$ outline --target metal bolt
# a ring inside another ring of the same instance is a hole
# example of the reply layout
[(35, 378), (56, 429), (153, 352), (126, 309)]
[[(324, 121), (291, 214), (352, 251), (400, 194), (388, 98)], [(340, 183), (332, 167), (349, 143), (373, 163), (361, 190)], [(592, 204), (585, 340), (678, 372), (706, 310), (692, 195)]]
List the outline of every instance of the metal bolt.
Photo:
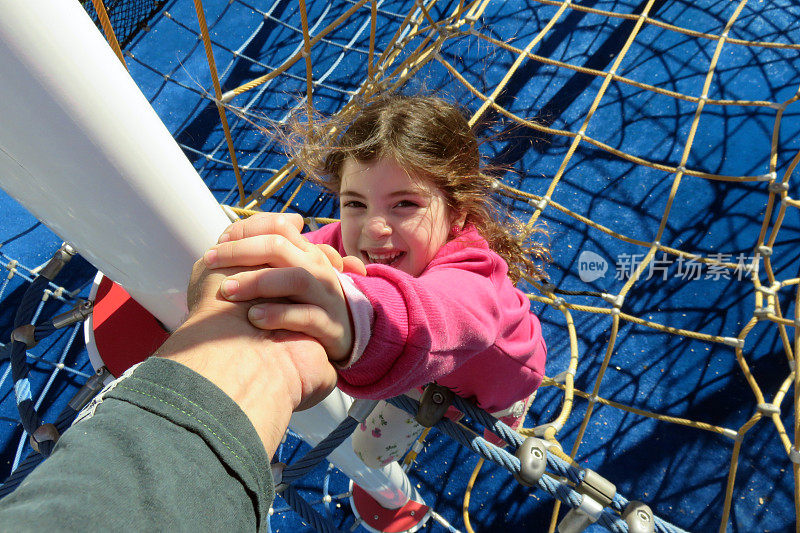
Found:
[(536, 448), (532, 448), (531, 451), (533, 456), (537, 459), (541, 459), (543, 456), (541, 450)]
[(638, 510), (637, 514), (640, 520), (644, 522), (649, 522), (650, 518), (649, 514), (642, 510)]
[(413, 511), (410, 511), (410, 515), (413, 516), (415, 515), (415, 511), (411, 510)]
[(377, 514), (373, 516), (373, 520), (377, 521), (379, 518), (379, 514), (378, 516)]
[(444, 397), (441, 393), (437, 392), (434, 392), (432, 396), (432, 401), (437, 404), (442, 404), (444, 401)]

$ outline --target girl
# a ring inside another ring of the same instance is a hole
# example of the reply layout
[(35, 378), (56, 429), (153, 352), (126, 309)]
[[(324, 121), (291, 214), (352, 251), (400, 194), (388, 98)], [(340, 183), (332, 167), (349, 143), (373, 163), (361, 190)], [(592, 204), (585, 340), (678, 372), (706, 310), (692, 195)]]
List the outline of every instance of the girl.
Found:
[[(301, 221), (282, 215), (258, 216), (233, 224), (206, 255), (208, 267), (269, 265), (274, 268), (239, 273), (226, 280), (220, 290), (227, 299), (288, 298), (290, 303), (272, 301), (252, 306), (250, 321), (262, 329), (287, 329), (307, 333), (322, 343), (339, 374), (339, 387), (353, 397), (383, 399), (405, 393), (418, 398), (420, 387), (435, 380), (517, 428), (523, 420), (533, 394), (542, 381), (546, 352), (538, 319), (530, 311), (528, 298), (512, 284), (524, 273), (539, 277), (543, 275), (531, 258), (546, 259), (547, 251), (539, 246), (525, 248), (496, 218), (491, 196), (493, 180), (481, 167), (477, 140), (461, 110), (437, 98), (396, 96), (383, 97), (363, 110), (331, 146), (303, 145), (298, 155), (308, 173), (339, 195), (341, 220), (300, 237)], [(355, 450), (368, 466), (378, 467), (400, 458), (423, 430), (411, 416), (382, 401), (353, 437)], [(336, 273), (344, 255), (347, 274)], [(318, 138), (319, 127), (305, 138)], [(336, 131), (325, 123), (325, 131)]]

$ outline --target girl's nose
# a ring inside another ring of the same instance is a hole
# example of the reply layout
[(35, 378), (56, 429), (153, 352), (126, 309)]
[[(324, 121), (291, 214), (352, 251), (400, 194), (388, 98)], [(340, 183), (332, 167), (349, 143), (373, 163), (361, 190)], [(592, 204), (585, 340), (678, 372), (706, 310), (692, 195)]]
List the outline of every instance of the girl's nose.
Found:
[(391, 228), (387, 223), (384, 217), (380, 216), (372, 216), (367, 222), (364, 229), (367, 236), (372, 239), (377, 239), (389, 236), (392, 232)]

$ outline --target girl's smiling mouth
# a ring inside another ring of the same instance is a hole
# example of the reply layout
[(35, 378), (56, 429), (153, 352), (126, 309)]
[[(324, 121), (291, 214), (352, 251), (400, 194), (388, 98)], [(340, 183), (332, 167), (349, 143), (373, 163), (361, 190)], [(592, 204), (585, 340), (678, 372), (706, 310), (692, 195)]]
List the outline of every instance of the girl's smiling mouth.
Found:
[(362, 254), (368, 261), (369, 263), (382, 264), (391, 266), (397, 263), (405, 254), (405, 252), (397, 250), (383, 251), (369, 251), (363, 250)]

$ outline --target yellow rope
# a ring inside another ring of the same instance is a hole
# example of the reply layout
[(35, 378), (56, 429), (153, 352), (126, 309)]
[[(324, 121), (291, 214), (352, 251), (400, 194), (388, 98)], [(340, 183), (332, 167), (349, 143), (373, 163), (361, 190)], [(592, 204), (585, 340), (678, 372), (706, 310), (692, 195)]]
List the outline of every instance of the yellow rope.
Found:
[[(233, 98), (274, 78), (283, 73), (296, 63), (303, 55), (303, 51), (296, 53), (274, 70), (269, 73), (240, 86), (230, 91), (226, 92), (224, 101), (227, 102)], [(351, 16), (355, 12), (367, 2), (367, 0), (359, 0), (354, 5), (325, 28), (316, 35), (309, 43), (312, 47), (320, 41), (329, 33), (335, 29)]]
[[(713, 40), (718, 40), (719, 36), (696, 31), (683, 28), (662, 22), (647, 16), (646, 23), (683, 34), (688, 36)], [(786, 49), (800, 49), (800, 45), (754, 41), (749, 41), (731, 38), (727, 39), (730, 43), (751, 46), (767, 48)], [(571, 8), (577, 11), (582, 11), (600, 15), (611, 18), (617, 18), (631, 20), (635, 19), (637, 15), (622, 14), (583, 6), (576, 4), (572, 4)], [(564, 3), (557, 0), (535, 0), (543, 4), (552, 5), (561, 5)]]
[[(600, 396), (601, 388), (618, 346), (621, 321), (658, 332), (731, 347), (729, 353), (750, 388), (756, 405), (765, 403), (764, 391), (750, 370), (745, 346), (757, 324), (773, 329), (782, 343), (786, 359), (794, 364), (800, 345), (797, 311), (800, 306), (800, 278), (776, 280), (770, 255), (790, 208), (800, 209), (800, 202), (778, 186), (789, 182), (800, 161), (799, 151), (778, 179), (779, 131), (788, 106), (800, 101), (800, 91), (786, 101), (710, 99), (709, 93), (723, 48), (728, 45), (797, 50), (800, 45), (731, 39), (728, 34), (747, 2), (739, 0), (720, 35), (699, 32), (658, 21), (649, 15), (655, 0), (649, 0), (637, 14), (621, 14), (587, 7), (569, 1), (535, 0), (542, 4), (556, 6), (548, 21), (522, 48), (483, 33), (475, 23), (489, 4), (489, 0), (460, 1), (450, 14), (436, 20), (432, 14), (435, 1), (419, 2), (404, 18), (383, 50), (377, 49), (377, 0), (369, 0), (370, 34), (365, 68), (366, 78), (355, 97), (339, 111), (344, 118), (353, 116), (379, 92), (401, 87), (422, 68), (436, 60), (456, 81), (481, 101), (470, 122), (475, 125), (489, 110), (532, 130), (569, 139), (569, 148), (544, 192), (534, 194), (498, 181), (498, 193), (530, 206), (529, 229), (545, 214), (558, 212), (608, 236), (641, 248), (643, 257), (617, 294), (605, 295), (594, 305), (577, 304), (551, 293), (552, 287), (528, 279), (538, 292), (529, 294), (528, 299), (558, 308), (569, 339), (569, 352), (558, 382), (546, 377), (542, 385), (563, 391), (562, 407), (553, 417), (536, 428), (519, 430), (525, 436), (539, 435), (552, 444), (548, 451), (575, 464), (592, 417), (596, 412), (595, 406), (606, 406), (646, 418), (721, 435), (733, 440), (719, 531), (725, 532), (732, 503), (741, 446), (748, 432), (762, 419), (776, 428), (779, 441), (790, 458), (800, 442), (800, 376), (792, 371), (772, 398), (772, 405), (793, 402), (794, 428), (785, 427), (779, 415), (757, 412), (737, 429), (645, 410)], [(731, 337), (677, 328), (623, 311), (623, 301), (658, 259), (657, 254), (696, 262), (745, 275), (738, 279), (753, 286), (754, 315)], [(613, 156), (664, 174), (671, 183), (656, 233), (643, 238), (632, 237), (567, 208), (554, 197), (578, 147), (584, 142)], [(730, 183), (763, 182), (770, 187), (757, 244), (761, 245), (752, 264), (738, 263), (719, 254), (695, 254), (661, 243), (679, 187), (686, 176)], [(666, 164), (622, 151), (587, 135), (589, 123), (606, 96), (611, 83), (620, 83), (654, 94), (685, 101), (696, 106), (678, 164)], [(768, 173), (761, 175), (721, 175), (687, 167), (705, 106), (739, 106), (774, 110)], [(550, 128), (512, 112), (498, 103), (511, 80), (529, 60), (597, 78), (601, 83), (577, 131)], [(638, 34), (647, 25), (714, 42), (715, 48), (699, 94), (687, 95), (627, 77), (617, 72)], [(627, 20), (635, 24), (607, 72), (541, 56), (534, 50), (571, 10)], [(491, 91), (483, 92), (471, 84), (441, 52), (450, 39), (475, 39), (514, 55), (513, 61)], [(368, 0), (359, 0), (313, 38), (309, 33), (305, 1), (299, 0), (304, 42), (302, 49), (271, 72), (219, 97), (215, 66), (212, 70), (218, 101), (225, 101), (285, 72), (303, 56), (306, 63), (306, 91), (310, 113), (312, 109), (313, 83), (311, 55), (318, 42), (360, 10)], [(609, 337), (603, 356), (589, 392), (575, 388), (575, 377), (584, 367), (573, 313), (609, 316)], [(291, 160), (271, 176), (233, 212), (248, 217), (268, 199), (283, 191), (289, 195), (280, 212), (288, 210), (305, 182), (301, 181), (289, 192), (287, 186), (300, 172)], [(562, 451), (558, 436), (572, 415), (575, 401), (587, 403), (569, 453)], [(466, 488), (462, 510), (466, 530), (472, 532), (469, 516), (469, 498), (484, 460), (479, 460)], [(800, 517), (800, 468), (793, 462), (795, 510)], [(785, 317), (787, 291), (779, 295), (780, 289), (792, 286), (794, 299), (794, 316)], [(198, 11), (210, 64), (213, 60), (204, 20)], [(549, 529), (554, 532), (560, 506), (556, 501)], [(334, 219), (314, 218), (306, 223), (326, 224)], [(408, 465), (416, 459), (416, 453), (406, 455)]]
[(475, 533), (471, 525), (469, 514), (469, 504), (472, 490), (478, 474), (485, 462), (483, 458), (479, 458), (475, 467), (468, 481), (463, 500), (462, 509), (462, 515), (466, 530), (470, 533)]
[(215, 95), (215, 104), (217, 108), (227, 144), (232, 165), (236, 179), (239, 195), (239, 206), (243, 207), (245, 203), (245, 194), (243, 184), (232, 138), (227, 120), (226, 112), (222, 102), (222, 94), (215, 61), (213, 54), (212, 46), (205, 18), (202, 0), (194, 0), (194, 3), (197, 15), (207, 60), (214, 87)]
[(123, 54), (106, 10), (103, 0), (92, 0), (92, 4), (96, 12), (107, 41), (120, 61), (127, 70), (127, 65), (124, 59)]

